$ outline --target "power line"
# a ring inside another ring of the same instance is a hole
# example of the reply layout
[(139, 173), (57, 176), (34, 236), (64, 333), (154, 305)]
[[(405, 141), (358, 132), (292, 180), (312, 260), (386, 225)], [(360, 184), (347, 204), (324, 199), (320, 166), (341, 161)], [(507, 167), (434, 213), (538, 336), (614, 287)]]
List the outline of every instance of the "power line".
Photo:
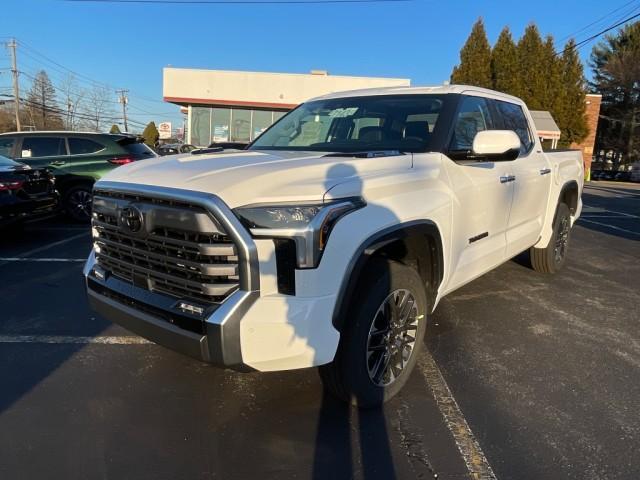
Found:
[[(116, 90), (122, 87), (112, 85), (101, 81), (96, 80), (88, 76), (75, 71), (65, 66), (40, 52), (33, 47), (22, 41), (19, 43), (28, 50), (27, 55), (36, 60), (29, 52), (40, 57), (51, 64), (66, 72), (62, 72), (57, 69), (58, 72), (63, 73), (68, 72), (79, 78), (84, 80), (84, 82), (97, 86), (109, 88), (113, 90)], [(154, 103), (160, 103), (166, 106), (166, 102), (139, 94), (133, 93), (135, 94), (129, 96), (141, 100)]]
[[(558, 40), (558, 42), (562, 42), (580, 33), (601, 22), (605, 19), (625, 8), (628, 6), (637, 2), (637, 0), (631, 0), (623, 5), (609, 12), (601, 17), (578, 30), (563, 37)], [(637, 7), (637, 5), (625, 14), (625, 16), (634, 11)]]
[[(137, 124), (143, 126), (147, 124), (131, 119), (131, 115), (135, 116), (150, 115), (156, 116), (169, 115), (176, 113), (177, 112), (166, 112), (162, 113), (158, 112), (153, 113), (149, 112), (142, 113), (135, 113), (131, 114), (127, 113), (127, 123)], [(58, 95), (68, 96), (68, 92), (58, 85), (51, 81), (51, 85)], [(32, 72), (28, 72), (23, 69), (19, 73), (35, 82), (37, 73)], [(119, 105), (121, 101), (115, 100), (103, 99), (104, 103), (108, 103), (114, 105), (107, 111), (111, 113), (115, 109), (115, 105)], [(76, 118), (81, 118), (76, 110), (73, 115)], [(68, 107), (67, 115), (71, 116), (71, 109)], [(89, 115), (93, 115), (89, 110), (88, 114), (85, 106), (84, 112)], [(113, 120), (121, 120), (115, 117), (109, 117)], [(131, 107), (128, 102), (128, 96), (127, 99), (127, 108)], [(109, 88), (104, 87), (106, 91)]]
[(627, 18), (581, 41), (572, 46), (566, 48), (560, 52), (555, 53), (557, 56), (562, 55), (567, 52), (571, 50), (577, 50), (593, 40), (606, 33), (636, 18), (640, 17), (640, 12)]
[(140, 4), (191, 5), (222, 4), (226, 4), (230, 5), (237, 4), (266, 4), (325, 4), (358, 3), (393, 3), (412, 2), (417, 0), (262, 0), (182, 0), (91, 0), (62, 0), (73, 3), (103, 3)]
[[(171, 115), (175, 115), (178, 111), (149, 111), (128, 103), (127, 106), (128, 110), (136, 110), (131, 114), (136, 116), (149, 115), (154, 116)], [(54, 75), (49, 71), (47, 66), (47, 74), (56, 81), (51, 81), (54, 88), (64, 95), (68, 95), (67, 88), (61, 87), (59, 82), (69, 81), (64, 78)], [(42, 66), (29, 63), (26, 63), (30, 70), (21, 69), (21, 72), (33, 80), (38, 70), (42, 70)], [(118, 100), (110, 99), (105, 99), (105, 101), (114, 105), (114, 109), (118, 104), (118, 109), (120, 103)], [(62, 74), (65, 72), (55, 69), (54, 71)], [(83, 86), (82, 82), (78, 81), (78, 85)], [(102, 86), (98, 88), (109, 88), (106, 86)], [(22, 61), (21, 64), (24, 66), (26, 62)], [(72, 77), (75, 82), (76, 78), (72, 76)], [(93, 88), (98, 87), (93, 84)], [(162, 102), (164, 106), (167, 103)], [(138, 99), (138, 96), (133, 98)]]

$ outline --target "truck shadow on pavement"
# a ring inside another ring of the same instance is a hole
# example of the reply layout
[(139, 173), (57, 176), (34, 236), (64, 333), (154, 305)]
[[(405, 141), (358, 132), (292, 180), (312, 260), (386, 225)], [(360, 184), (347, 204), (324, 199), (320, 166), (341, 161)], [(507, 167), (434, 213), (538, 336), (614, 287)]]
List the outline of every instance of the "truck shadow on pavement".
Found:
[[(91, 313), (87, 304), (83, 283), (81, 263), (12, 261), (0, 261), (0, 282), (2, 286), (0, 309), (0, 363), (6, 367), (2, 375), (2, 388), (0, 392), (0, 414), (42, 382), (66, 361), (87, 345), (80, 338), (96, 336), (110, 324)], [(46, 247), (52, 240), (62, 242), (69, 236), (68, 232), (58, 232), (58, 237), (46, 234), (36, 228), (4, 237), (0, 243), (0, 257), (21, 257), (19, 252), (42, 247), (43, 255), (60, 256), (60, 252), (51, 253)], [(78, 256), (82, 257), (87, 253), (84, 249)], [(77, 230), (70, 235), (79, 235)], [(32, 361), (35, 355), (39, 361)]]
[[(335, 399), (325, 388), (318, 417), (313, 468), (313, 479), (318, 480), (330, 478), (337, 478), (392, 479), (396, 477), (384, 407), (362, 409)], [(345, 162), (333, 166), (328, 170), (325, 188), (328, 190), (335, 186), (338, 178), (352, 185), (349, 191), (354, 197), (362, 196), (362, 181), (355, 167)], [(379, 205), (368, 203), (367, 207), (370, 215), (391, 225), (397, 224), (399, 220), (391, 210)], [(391, 271), (378, 271), (380, 276), (375, 285), (385, 291), (389, 291)], [(356, 302), (361, 306), (366, 300), (364, 290), (356, 289), (353, 298), (345, 300), (349, 302)], [(356, 442), (359, 447), (359, 467), (355, 466), (353, 447)], [(350, 338), (343, 328), (340, 341), (361, 341), (358, 337)], [(354, 311), (348, 311), (346, 322), (356, 322), (356, 316)], [(379, 397), (378, 402), (382, 404), (383, 390), (378, 388)], [(367, 352), (366, 368), (373, 364)], [(357, 438), (357, 442), (352, 441), (352, 431)], [(343, 362), (348, 362), (348, 356), (344, 355)], [(355, 369), (360, 366), (350, 365), (349, 369)], [(355, 374), (367, 375), (366, 371)], [(379, 284), (386, 281), (385, 285)]]

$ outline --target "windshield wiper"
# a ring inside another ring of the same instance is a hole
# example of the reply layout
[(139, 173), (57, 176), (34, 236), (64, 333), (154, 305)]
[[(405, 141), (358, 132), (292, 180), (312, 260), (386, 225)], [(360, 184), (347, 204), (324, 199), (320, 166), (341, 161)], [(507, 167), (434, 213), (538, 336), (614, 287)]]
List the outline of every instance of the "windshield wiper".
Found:
[(324, 155), (324, 157), (339, 157), (362, 158), (373, 158), (404, 155), (404, 152), (397, 150), (370, 150), (368, 151), (344, 152), (334, 152)]

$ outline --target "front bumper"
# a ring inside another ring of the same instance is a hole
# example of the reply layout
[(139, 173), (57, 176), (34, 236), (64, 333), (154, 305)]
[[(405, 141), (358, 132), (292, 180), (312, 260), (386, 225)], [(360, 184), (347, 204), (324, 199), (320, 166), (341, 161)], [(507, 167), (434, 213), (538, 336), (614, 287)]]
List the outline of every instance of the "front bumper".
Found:
[(210, 364), (239, 371), (281, 371), (318, 366), (332, 361), (339, 343), (339, 332), (332, 326), (331, 317), (336, 299), (335, 295), (315, 297), (300, 297), (278, 294), (276, 290), (261, 297), (258, 292), (235, 291), (203, 323), (203, 331), (197, 332), (185, 328), (184, 317), (173, 308), (174, 300), (162, 295), (144, 290), (112, 277), (101, 280), (92, 273), (95, 260), (92, 252), (85, 268), (85, 272), (89, 302), (93, 309), (104, 317), (153, 342)]
[(88, 297), (91, 308), (106, 318), (153, 342), (197, 359), (221, 367), (244, 371), (252, 370), (243, 362), (240, 344), (239, 325), (241, 318), (259, 293), (253, 292), (235, 291), (212, 313), (205, 319), (179, 311), (175, 306), (175, 299), (137, 287), (112, 276), (102, 279), (97, 277), (94, 272), (95, 260), (93, 251), (85, 266), (85, 274)]

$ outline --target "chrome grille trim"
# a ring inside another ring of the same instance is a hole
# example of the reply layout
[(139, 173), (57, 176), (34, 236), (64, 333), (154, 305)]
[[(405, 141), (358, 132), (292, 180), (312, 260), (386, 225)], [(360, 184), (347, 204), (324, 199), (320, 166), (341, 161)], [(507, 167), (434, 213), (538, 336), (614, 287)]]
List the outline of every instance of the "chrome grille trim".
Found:
[[(96, 259), (98, 264), (122, 279), (134, 283), (134, 275), (144, 275), (150, 290), (180, 298), (190, 299), (211, 304), (220, 304), (235, 290), (259, 291), (259, 279), (257, 269), (257, 251), (251, 237), (228, 207), (216, 195), (175, 189), (101, 181), (96, 184), (94, 191), (96, 216), (94, 226), (98, 232)], [(117, 212), (121, 205), (133, 203), (145, 208), (145, 224), (147, 215), (152, 216), (154, 211), (162, 211), (157, 222), (158, 231), (146, 232), (142, 235), (124, 231), (118, 225), (118, 217), (104, 212)], [(179, 220), (172, 221), (174, 225), (186, 222), (190, 230), (180, 231), (162, 224), (183, 213)], [(196, 227), (206, 229), (204, 233), (191, 229)]]

